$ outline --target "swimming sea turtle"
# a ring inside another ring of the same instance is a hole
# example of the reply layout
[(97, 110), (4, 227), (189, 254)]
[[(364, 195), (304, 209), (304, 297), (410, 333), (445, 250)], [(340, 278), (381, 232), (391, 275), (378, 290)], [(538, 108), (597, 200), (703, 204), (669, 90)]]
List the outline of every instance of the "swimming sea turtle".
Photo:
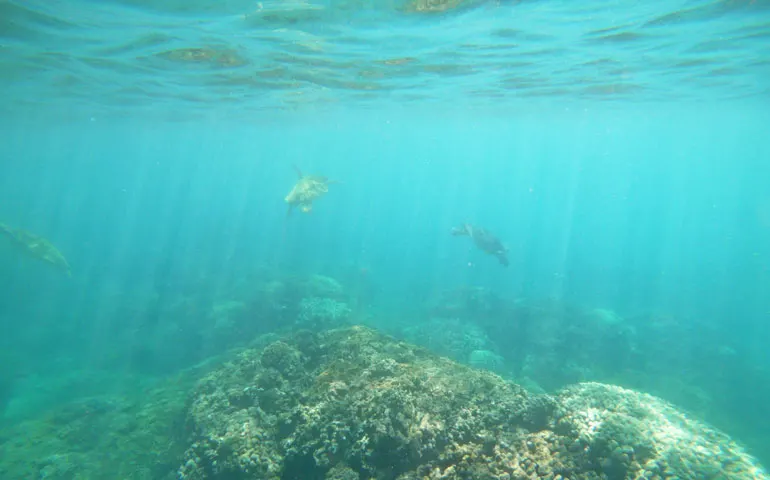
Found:
[(0, 233), (11, 239), (14, 246), (21, 249), (31, 256), (44, 261), (62, 270), (69, 276), (71, 276), (71, 269), (66, 259), (60, 251), (47, 240), (27, 231), (10, 227), (4, 224), (0, 223)]
[(298, 177), (298, 181), (286, 197), (285, 200), (289, 207), (288, 211), (289, 215), (294, 207), (299, 207), (303, 212), (307, 213), (312, 210), (312, 202), (319, 197), (327, 193), (329, 184), (338, 183), (338, 181), (330, 180), (327, 177), (314, 175), (303, 175), (299, 168), (295, 167)]
[(481, 250), (488, 254), (496, 256), (501, 264), (507, 267), (509, 263), (507, 256), (507, 249), (498, 238), (486, 229), (474, 227), (469, 224), (464, 224), (459, 227), (452, 228), (451, 234), (457, 236), (466, 235), (472, 238), (476, 246)]

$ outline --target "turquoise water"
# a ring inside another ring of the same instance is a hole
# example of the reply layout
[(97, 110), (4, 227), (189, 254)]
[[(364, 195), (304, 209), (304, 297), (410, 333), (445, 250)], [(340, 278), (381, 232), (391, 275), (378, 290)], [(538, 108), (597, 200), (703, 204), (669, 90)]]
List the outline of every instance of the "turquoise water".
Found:
[[(296, 304), (305, 289), (279, 295), (274, 283), (319, 274), (339, 281), (355, 322), (369, 324), (464, 362), (489, 367), (540, 392), (587, 380), (618, 384), (657, 395), (725, 431), (769, 465), (770, 325), (770, 141), (770, 4), (765, 1), (665, 1), (351, 2), (141, 1), (0, 2), (0, 222), (48, 239), (69, 261), (71, 278), (8, 241), (0, 243), (0, 410), (0, 449), (9, 448), (12, 430), (87, 398), (110, 396), (114, 405), (265, 334), (295, 328)], [(26, 462), (72, 451), (104, 451), (107, 437), (126, 433), (118, 425), (70, 444), (16, 450), (0, 450), (0, 472), (12, 479)], [(307, 215), (296, 209), (288, 216), (285, 198), (298, 178), (293, 167), (337, 180)], [(465, 221), (490, 230), (508, 247), (508, 268), (450, 231)], [(554, 304), (591, 314), (553, 314)], [(72, 468), (99, 479), (86, 461)], [(169, 455), (170, 471), (180, 464)]]
[(758, 1), (544, 2), (419, 1), (361, 2), (248, 1), (217, 2), (195, 1), (137, 2), (2, 2), (2, 70), (7, 109), (41, 106), (83, 110), (97, 113), (129, 110), (163, 114), (234, 115), (242, 120), (266, 109), (313, 109), (332, 106), (385, 107), (395, 104), (422, 104), (472, 107), (525, 105), (536, 100), (549, 104), (583, 100), (593, 102), (702, 102), (766, 98), (770, 51), (767, 2)]

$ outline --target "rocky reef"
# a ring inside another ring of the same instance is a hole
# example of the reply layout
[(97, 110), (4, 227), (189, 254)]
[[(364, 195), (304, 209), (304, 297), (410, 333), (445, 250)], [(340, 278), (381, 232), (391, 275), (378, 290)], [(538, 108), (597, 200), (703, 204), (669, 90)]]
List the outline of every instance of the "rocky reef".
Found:
[(190, 444), (178, 470), (179, 479), (272, 479), (276, 480), (367, 479), (425, 480), (440, 479), (702, 479), (766, 479), (770, 478), (743, 449), (723, 434), (690, 418), (658, 398), (617, 387), (594, 383), (573, 384), (554, 395), (534, 395), (492, 373), (467, 367), (362, 326), (314, 333), (302, 330), (260, 348), (248, 349), (201, 380), (191, 399), (186, 421)]
[[(90, 352), (88, 360), (105, 366), (104, 372), (40, 367), (33, 352), (0, 351), (0, 411), (6, 402), (5, 422), (0, 423), (0, 478), (120, 478), (128, 480), (215, 479), (432, 479), (436, 478), (579, 479), (764, 479), (768, 476), (727, 436), (693, 418), (705, 419), (751, 445), (751, 452), (768, 459), (765, 404), (768, 372), (707, 323), (658, 315), (624, 316), (607, 309), (587, 308), (550, 301), (507, 299), (481, 287), (442, 292), (422, 313), (370, 312), (336, 280), (322, 275), (268, 275), (234, 281), (211, 291), (193, 288), (160, 292), (155, 306), (142, 304), (142, 296), (123, 298), (110, 313), (115, 339)], [(608, 385), (615, 383), (663, 397), (693, 414), (691, 418), (659, 398)], [(409, 343), (401, 343), (355, 324), (364, 323)], [(47, 371), (48, 378), (25, 375), (26, 371)], [(147, 319), (138, 331), (133, 317)]]
[(200, 373), (193, 372), (187, 376), (179, 376), (153, 386), (132, 385), (135, 395), (106, 395), (80, 399), (51, 409), (44, 414), (10, 425), (0, 425), (0, 477), (4, 480), (75, 480), (98, 479), (151, 480), (172, 480), (180, 457), (187, 446), (180, 441), (190, 384)]

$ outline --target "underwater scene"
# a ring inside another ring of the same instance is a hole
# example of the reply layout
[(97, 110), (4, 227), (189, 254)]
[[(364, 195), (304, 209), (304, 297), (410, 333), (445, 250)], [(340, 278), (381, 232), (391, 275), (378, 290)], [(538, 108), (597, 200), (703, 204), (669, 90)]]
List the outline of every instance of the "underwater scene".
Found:
[(0, 480), (770, 480), (770, 76), (770, 2), (763, 0), (367, 0), (0, 0)]

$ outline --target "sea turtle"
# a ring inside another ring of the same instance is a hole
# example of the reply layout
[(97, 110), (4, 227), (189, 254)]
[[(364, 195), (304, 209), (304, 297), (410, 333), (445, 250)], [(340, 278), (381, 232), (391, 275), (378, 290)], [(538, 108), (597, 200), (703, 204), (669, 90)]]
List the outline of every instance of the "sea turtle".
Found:
[(497, 237), (487, 230), (483, 228), (478, 228), (466, 223), (451, 230), (452, 235), (457, 236), (466, 235), (472, 238), (476, 246), (481, 250), (488, 254), (496, 256), (501, 264), (507, 267), (509, 263), (507, 256), (507, 249)]
[(284, 199), (289, 206), (287, 214), (291, 213), (294, 207), (299, 207), (301, 211), (307, 213), (312, 211), (312, 202), (319, 197), (327, 193), (329, 184), (339, 183), (324, 176), (310, 175), (303, 175), (300, 169), (295, 166), (296, 171), (299, 179), (290, 192)]
[(60, 251), (47, 240), (30, 232), (20, 229), (15, 229), (0, 222), (0, 233), (11, 239), (13, 244), (31, 256), (46, 262), (64, 271), (67, 275), (71, 277), (71, 269), (66, 259)]

